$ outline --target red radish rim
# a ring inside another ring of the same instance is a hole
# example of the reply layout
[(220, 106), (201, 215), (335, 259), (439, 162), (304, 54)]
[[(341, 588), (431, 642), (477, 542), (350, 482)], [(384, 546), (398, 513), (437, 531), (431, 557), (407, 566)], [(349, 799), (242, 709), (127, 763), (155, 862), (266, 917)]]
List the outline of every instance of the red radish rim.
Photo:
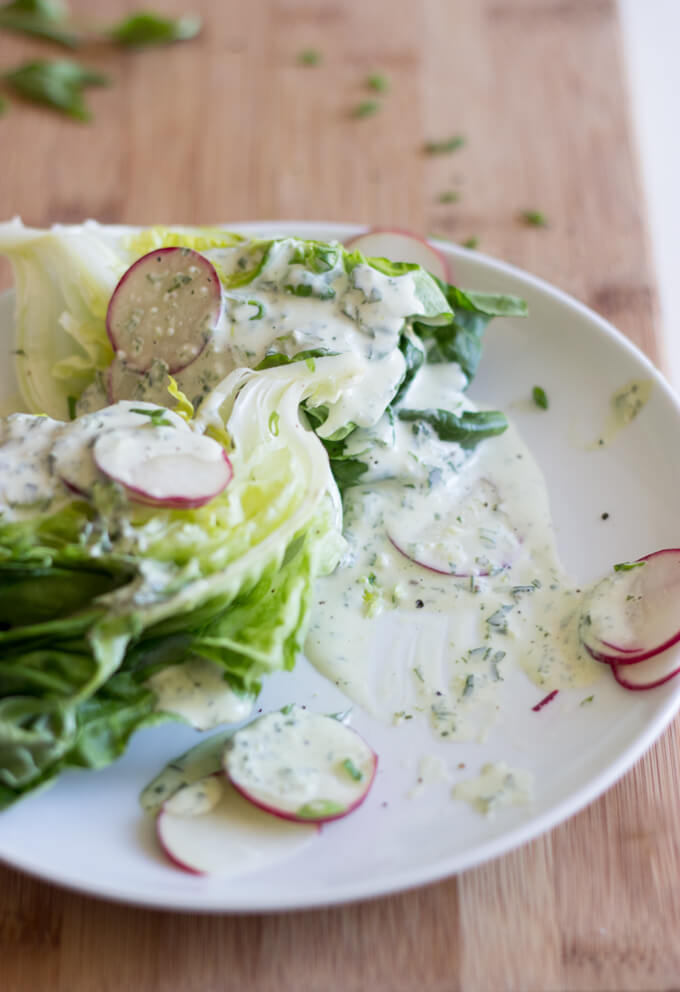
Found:
[(158, 497), (152, 497), (139, 488), (129, 485), (113, 477), (97, 466), (104, 475), (121, 485), (135, 502), (149, 506), (176, 509), (196, 509), (209, 503), (223, 492), (233, 479), (233, 467), (227, 453), (222, 448), (221, 455), (229, 470), (227, 479), (221, 488), (206, 497), (182, 497), (178, 496)]
[[(483, 571), (454, 572), (442, 570), (430, 565), (425, 564), (408, 554), (404, 549), (400, 547), (389, 533), (387, 533), (388, 539), (392, 545), (402, 556), (415, 565), (436, 574), (443, 575), (452, 578), (482, 578), (499, 573), (487, 570)], [(509, 566), (504, 564), (499, 571), (505, 571)]]
[(366, 799), (374, 783), (378, 765), (378, 755), (369, 747), (373, 759), (371, 773), (365, 789), (358, 799), (351, 803), (342, 811), (317, 817), (305, 817), (299, 816), (292, 812), (283, 811), (279, 808), (271, 806), (267, 803), (254, 798), (250, 793), (233, 780), (225, 768), (225, 772), (230, 783), (241, 796), (257, 808), (278, 818), (286, 821), (317, 825), (320, 829), (322, 824), (334, 821), (345, 817), (357, 809)]
[(646, 691), (657, 687), (664, 684), (680, 674), (680, 661), (679, 659), (677, 667), (668, 674), (660, 678), (648, 683), (633, 683), (629, 682), (619, 674), (619, 668), (625, 668), (627, 667), (614, 664), (611, 665), (612, 672), (618, 684), (629, 691)]
[[(212, 269), (217, 285), (221, 288), (221, 283), (215, 267), (206, 256), (192, 249), (179, 246), (165, 246), (146, 253), (132, 263), (122, 275), (115, 286), (108, 303), (105, 323), (106, 333), (115, 355), (119, 354), (115, 338), (111, 328), (111, 306), (116, 294), (137, 266), (150, 256), (155, 255), (160, 255), (179, 250), (190, 252), (199, 257), (204, 264)], [(169, 374), (174, 375), (182, 371), (198, 359), (207, 345), (208, 339), (206, 338), (195, 355), (182, 364), (168, 367)], [(131, 371), (142, 374), (151, 368), (151, 364), (142, 369), (136, 368), (126, 362), (126, 367)], [(217, 322), (222, 311), (223, 302), (221, 298), (216, 321)]]
[(357, 241), (369, 235), (378, 234), (396, 234), (414, 239), (424, 245), (434, 253), (441, 262), (445, 274), (444, 278), (446, 282), (451, 283), (453, 279), (453, 274), (450, 262), (446, 255), (426, 238), (411, 231), (399, 228), (379, 227), (372, 227), (367, 229), (360, 234), (352, 236), (350, 239), (344, 242), (345, 247), (349, 248)]
[(166, 813), (162, 805), (155, 819), (155, 829), (157, 840), (161, 849), (162, 854), (174, 865), (184, 871), (194, 875), (204, 877), (210, 873), (191, 866), (177, 858), (168, 848), (163, 839), (161, 827), (162, 816), (171, 816), (174, 814)]

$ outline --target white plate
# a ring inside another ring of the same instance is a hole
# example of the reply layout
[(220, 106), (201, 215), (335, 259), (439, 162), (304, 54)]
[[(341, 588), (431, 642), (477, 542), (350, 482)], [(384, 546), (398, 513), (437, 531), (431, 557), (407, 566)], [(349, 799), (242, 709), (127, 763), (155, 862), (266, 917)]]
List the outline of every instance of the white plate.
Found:
[[(595, 689), (564, 691), (538, 715), (530, 709), (542, 694), (520, 674), (509, 682), (499, 723), (484, 744), (450, 742), (449, 762), (467, 765), (460, 778), (476, 775), (483, 762), (504, 759), (535, 774), (534, 805), (500, 810), (494, 818), (484, 818), (450, 797), (450, 785), (435, 783), (414, 798), (407, 797), (416, 782), (418, 756), (434, 749), (428, 733), (412, 726), (382, 727), (358, 712), (353, 722), (380, 754), (379, 774), (368, 800), (354, 815), (323, 828), (319, 839), (295, 859), (261, 873), (228, 880), (198, 878), (172, 868), (158, 852), (151, 825), (137, 808), (138, 791), (169, 758), (191, 745), (198, 735), (186, 727), (170, 726), (138, 733), (124, 759), (102, 772), (68, 772), (51, 790), (23, 801), (0, 816), (0, 855), (7, 863), (54, 882), (108, 898), (166, 908), (205, 911), (263, 911), (317, 906), (376, 896), (439, 879), (507, 852), (569, 817), (615, 782), (659, 736), (680, 706), (680, 679), (647, 693), (627, 693), (605, 671)], [(450, 245), (438, 244), (453, 260), (457, 284), (472, 288), (521, 294), (529, 301), (530, 317), (524, 321), (494, 320), (488, 331), (483, 361), (471, 394), (510, 413), (546, 474), (559, 546), (567, 568), (583, 583), (598, 577), (616, 561), (634, 558), (654, 549), (680, 545), (676, 494), (680, 489), (680, 405), (666, 384), (642, 354), (600, 317), (554, 288), (503, 263)], [(277, 676), (267, 685), (260, 704), (266, 708), (294, 701), (327, 712), (345, 708), (347, 700), (305, 663), (293, 673)], [(653, 395), (641, 415), (609, 445), (599, 450), (587, 450), (606, 420), (609, 396), (620, 386), (637, 376), (654, 379)], [(265, 223), (233, 226), (239, 230), (344, 239), (357, 231), (355, 227), (324, 224)], [(12, 297), (0, 297), (0, 399), (14, 391), (10, 373)], [(527, 399), (537, 383), (550, 397), (550, 411), (541, 414)], [(591, 706), (578, 705), (591, 692), (597, 696)]]

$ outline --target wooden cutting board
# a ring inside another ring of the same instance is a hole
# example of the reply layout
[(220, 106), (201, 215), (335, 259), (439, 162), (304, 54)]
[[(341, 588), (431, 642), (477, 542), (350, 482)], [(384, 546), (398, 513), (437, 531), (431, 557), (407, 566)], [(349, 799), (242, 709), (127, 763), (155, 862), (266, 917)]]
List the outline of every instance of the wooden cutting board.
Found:
[[(655, 304), (622, 66), (616, 4), (611, 0), (231, 0), (192, 2), (205, 15), (206, 29), (198, 41), (171, 49), (124, 54), (90, 49), (85, 56), (112, 76), (111, 88), (92, 92), (93, 124), (80, 126), (31, 107), (15, 107), (0, 124), (0, 218), (18, 213), (35, 225), (57, 221), (204, 222), (270, 218), (344, 220), (404, 227), (461, 240), (476, 236), (482, 249), (543, 276), (605, 315), (655, 358)], [(355, 906), (287, 915), (239, 917), (195, 916), (131, 909), (66, 892), (0, 868), (0, 989), (84, 992), (131, 988), (143, 990), (383, 990), (658, 990), (680, 983), (680, 873), (677, 723), (638, 766), (602, 799), (548, 835), (484, 867), (420, 890)], [(0, 67), (45, 53), (38, 43), (1, 38)], [(464, 134), (466, 146), (452, 155), (424, 155), (424, 142)], [(111, 21), (129, 5), (100, 2), (79, 5)], [(540, 209), (549, 220), (546, 228), (530, 228), (517, 219), (524, 209)], [(371, 94), (364, 82), (371, 71), (389, 77), (389, 93)], [(298, 65), (298, 54), (309, 47), (323, 54), (321, 65)], [(375, 115), (358, 118), (351, 112), (366, 99), (380, 103)], [(158, 0), (165, 11), (183, 11), (183, 0)], [(459, 202), (438, 202), (447, 189), (459, 192)]]

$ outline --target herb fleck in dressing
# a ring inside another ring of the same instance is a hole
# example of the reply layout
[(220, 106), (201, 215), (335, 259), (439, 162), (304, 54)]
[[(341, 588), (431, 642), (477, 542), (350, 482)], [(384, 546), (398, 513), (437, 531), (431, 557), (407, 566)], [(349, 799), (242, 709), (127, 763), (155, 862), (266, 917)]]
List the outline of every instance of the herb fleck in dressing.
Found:
[(529, 772), (510, 768), (504, 762), (485, 764), (479, 776), (462, 782), (453, 787), (452, 798), (466, 801), (482, 814), (490, 817), (498, 809), (503, 807), (527, 805), (531, 802), (533, 786), (533, 776)]

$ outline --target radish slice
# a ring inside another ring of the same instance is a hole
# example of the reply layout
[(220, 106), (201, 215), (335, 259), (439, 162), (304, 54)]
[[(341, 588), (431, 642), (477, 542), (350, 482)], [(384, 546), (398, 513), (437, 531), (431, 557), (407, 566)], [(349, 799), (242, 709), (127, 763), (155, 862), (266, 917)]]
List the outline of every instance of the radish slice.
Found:
[(395, 261), (419, 264), (433, 275), (446, 282), (450, 280), (449, 264), (445, 256), (424, 239), (406, 231), (395, 229), (374, 228), (366, 233), (351, 239), (345, 244), (348, 249), (360, 251), (367, 258), (385, 258)]
[(285, 823), (258, 809), (245, 799), (220, 774), (205, 778), (181, 789), (162, 806), (156, 821), (157, 836), (165, 853), (174, 864), (186, 871), (203, 875), (234, 876), (261, 869), (296, 854), (316, 837), (319, 828), (314, 824)]
[[(516, 556), (520, 542), (506, 514), (500, 507), (500, 499), (497, 488), (488, 480), (482, 479), (476, 483), (475, 488), (441, 513), (438, 520), (433, 515), (424, 520), (420, 515), (402, 513), (387, 524), (387, 535), (394, 548), (415, 564), (434, 572), (459, 578), (489, 576), (508, 568)], [(489, 507), (494, 507), (494, 512), (489, 515)]]
[(219, 495), (229, 483), (233, 473), (227, 454), (218, 442), (207, 436), (166, 426), (151, 426), (140, 428), (122, 428), (100, 435), (94, 446), (93, 453), (95, 462), (100, 471), (113, 480), (123, 485), (133, 500), (152, 505), (184, 509), (200, 507)]
[(668, 650), (635, 664), (612, 664), (611, 668), (617, 682), (624, 688), (635, 691), (642, 691), (654, 688), (665, 683), (680, 673), (680, 653)]
[(159, 416), (174, 428), (185, 432), (189, 430), (185, 421), (172, 411), (148, 402), (121, 401), (103, 409), (81, 417), (67, 425), (53, 445), (52, 455), (55, 472), (68, 488), (77, 495), (88, 496), (99, 474), (92, 456), (92, 447), (96, 438), (108, 432), (122, 428), (141, 428), (150, 423), (152, 417)]
[(597, 583), (584, 598), (580, 629), (581, 642), (594, 659), (619, 667), (637, 664), (665, 651), (680, 640), (680, 549), (663, 549), (643, 557)]
[(227, 745), (224, 758), (225, 771), (235, 788), (248, 800), (265, 811), (286, 820), (325, 822), (345, 816), (363, 802), (373, 782), (377, 765), (377, 756), (363, 739), (353, 730), (333, 717), (315, 714), (293, 706), (290, 710), (266, 714), (235, 733)]
[(166, 361), (171, 374), (178, 372), (195, 360), (204, 348), (219, 320), (222, 308), (222, 292), (219, 278), (212, 263), (204, 256), (189, 248), (169, 247), (158, 249), (143, 256), (126, 271), (116, 286), (108, 306), (106, 321), (107, 334), (117, 355), (132, 371), (143, 372), (150, 368), (155, 357)]

